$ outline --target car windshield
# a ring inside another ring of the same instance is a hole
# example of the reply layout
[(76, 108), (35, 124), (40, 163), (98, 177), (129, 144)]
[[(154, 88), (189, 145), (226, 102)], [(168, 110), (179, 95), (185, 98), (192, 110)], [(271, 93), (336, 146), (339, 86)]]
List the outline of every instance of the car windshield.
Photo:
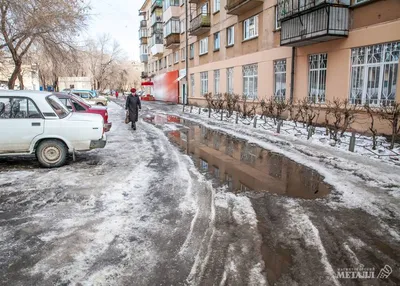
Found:
[(89, 104), (80, 97), (76, 95), (72, 95), (71, 97), (73, 100), (78, 102), (88, 108), (92, 106)]
[(54, 111), (58, 116), (61, 119), (67, 117), (70, 113), (70, 112), (55, 95), (52, 95), (47, 97), (47, 100), (50, 105)]

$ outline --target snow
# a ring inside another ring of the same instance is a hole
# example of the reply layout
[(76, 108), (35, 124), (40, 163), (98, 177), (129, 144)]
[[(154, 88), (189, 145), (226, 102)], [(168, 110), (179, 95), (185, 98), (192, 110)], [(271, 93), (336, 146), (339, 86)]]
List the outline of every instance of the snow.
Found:
[[(259, 127), (253, 128), (253, 122), (247, 120), (248, 125), (244, 123), (235, 124), (233, 117), (228, 121), (221, 121), (215, 117), (208, 118), (208, 112), (199, 114), (194, 108), (193, 113), (182, 113), (182, 107), (178, 105), (171, 108), (169, 112), (158, 110), (156, 106), (153, 111), (162, 114), (174, 115), (202, 125), (211, 130), (227, 133), (235, 137), (258, 145), (263, 148), (282, 155), (319, 172), (325, 179), (324, 181), (334, 187), (332, 195), (339, 199), (328, 201), (331, 207), (361, 208), (368, 213), (385, 217), (391, 216), (385, 209), (391, 208), (399, 219), (400, 217), (400, 167), (385, 158), (378, 159), (363, 153), (353, 153), (345, 150), (338, 145), (334, 147), (320, 142), (316, 136), (313, 140), (306, 140), (300, 137), (276, 133)], [(263, 120), (257, 120), (258, 124), (262, 124)], [(386, 187), (390, 185), (390, 192)]]

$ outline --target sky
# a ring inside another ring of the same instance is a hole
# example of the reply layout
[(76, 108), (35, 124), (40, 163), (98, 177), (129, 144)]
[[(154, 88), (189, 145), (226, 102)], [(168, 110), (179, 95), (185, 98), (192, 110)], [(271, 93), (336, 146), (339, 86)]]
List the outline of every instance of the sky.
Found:
[(88, 24), (88, 29), (84, 32), (84, 36), (95, 38), (104, 33), (112, 35), (110, 36), (118, 41), (121, 47), (124, 51), (127, 57), (131, 60), (139, 60), (139, 46), (138, 31), (141, 18), (138, 14), (138, 12), (145, 0), (91, 0), (92, 11), (91, 12), (92, 16)]

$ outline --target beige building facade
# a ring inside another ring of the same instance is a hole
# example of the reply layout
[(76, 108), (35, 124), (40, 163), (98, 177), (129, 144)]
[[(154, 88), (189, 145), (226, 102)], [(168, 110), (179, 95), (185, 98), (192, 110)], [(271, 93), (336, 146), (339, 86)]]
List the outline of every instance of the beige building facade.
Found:
[[(265, 98), (278, 97), (294, 101), (306, 98), (321, 102), (331, 101), (335, 98), (348, 99), (353, 103), (363, 104), (368, 103), (376, 105), (400, 100), (398, 64), (400, 49), (400, 1), (395, 0), (209, 0), (189, 0), (189, 23), (188, 27), (189, 39), (188, 56), (189, 66), (188, 73), (189, 95), (188, 100), (190, 104), (205, 104), (204, 93), (234, 93), (258, 100)], [(141, 58), (145, 68), (144, 77), (185, 69), (185, 8), (184, 1), (176, 0), (147, 0), (140, 11), (147, 21), (147, 49), (141, 46)], [(186, 78), (180, 78), (180, 91)], [(163, 35), (160, 37), (155, 33), (162, 28)]]

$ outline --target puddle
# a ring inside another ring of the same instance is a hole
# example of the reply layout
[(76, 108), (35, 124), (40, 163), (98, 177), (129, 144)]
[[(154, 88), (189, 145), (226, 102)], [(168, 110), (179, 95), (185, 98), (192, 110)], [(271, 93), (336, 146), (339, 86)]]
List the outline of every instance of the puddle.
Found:
[[(182, 151), (191, 156), (197, 167), (214, 181), (218, 185), (226, 184), (231, 192), (246, 191), (254, 191), (259, 192), (264, 191), (296, 198), (313, 199), (325, 197), (330, 193), (331, 186), (323, 182), (324, 178), (318, 172), (281, 155), (262, 148), (256, 144), (252, 144), (224, 133), (208, 129), (201, 125), (173, 116), (158, 115), (154, 116), (148, 116), (145, 120), (153, 123), (166, 130), (169, 138), (173, 143), (179, 146)], [(175, 125), (175, 130), (178, 123), (178, 130), (169, 131), (170, 127)]]

